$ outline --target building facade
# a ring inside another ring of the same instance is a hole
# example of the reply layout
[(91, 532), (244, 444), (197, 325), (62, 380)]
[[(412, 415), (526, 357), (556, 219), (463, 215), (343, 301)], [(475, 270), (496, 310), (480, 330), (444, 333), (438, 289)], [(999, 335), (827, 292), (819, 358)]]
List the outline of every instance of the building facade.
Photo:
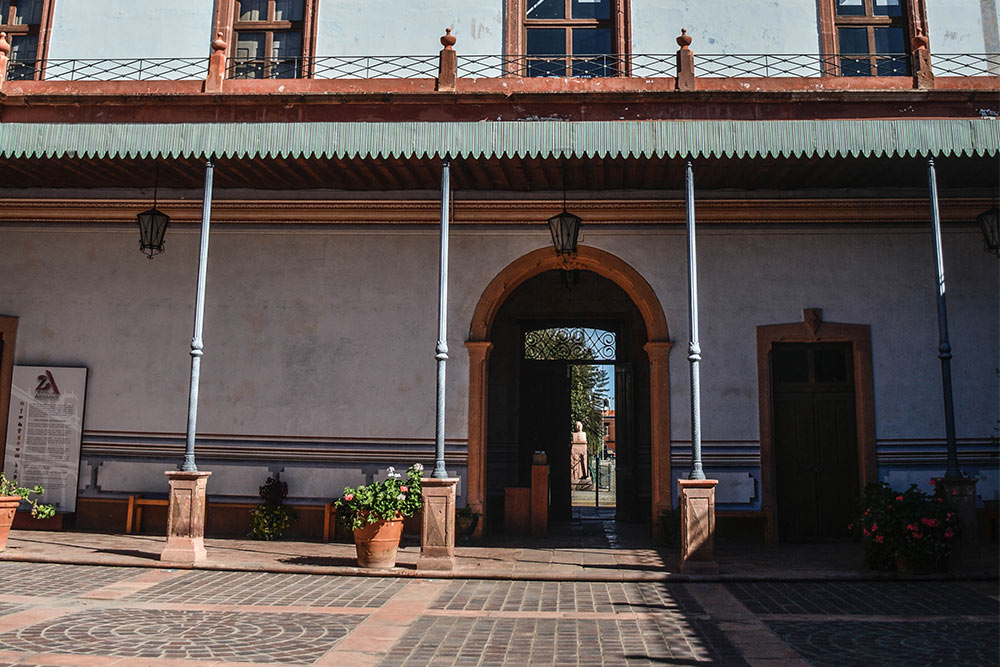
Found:
[[(1000, 417), (1000, 291), (997, 258), (984, 248), (976, 217), (996, 206), (1000, 141), (1000, 41), (995, 0), (775, 0), (736, 10), (724, 1), (578, 0), (444, 2), (431, 9), (333, 0), (202, 0), (184, 4), (43, 0), (10, 0), (3, 16), (9, 64), (0, 88), (0, 304), (7, 403), (12, 365), (84, 366), (89, 370), (75, 525), (121, 530), (130, 496), (162, 497), (167, 487), (163, 472), (182, 459), (205, 164), (214, 164), (197, 452), (223, 530), (229, 505), (252, 501), (266, 476), (280, 474), (294, 502), (313, 508), (393, 466), (433, 462), (441, 171), (451, 164), (446, 466), (460, 480), (459, 501), (486, 513), (486, 530), (501, 528), (504, 488), (526, 484), (532, 451), (546, 449), (554, 466), (565, 455), (564, 367), (527, 363), (524, 334), (551, 326), (595, 327), (615, 333), (615, 445), (619, 519), (650, 523), (673, 504), (691, 456), (685, 172), (690, 160), (695, 186), (705, 470), (719, 481), (717, 508), (770, 521), (780, 539), (813, 539), (841, 535), (866, 481), (924, 485), (944, 470), (945, 450), (928, 161), (933, 158), (942, 218), (959, 461), (964, 472), (977, 478), (980, 505), (998, 502), (996, 426)], [(136, 250), (136, 214), (152, 206), (171, 217), (163, 252), (150, 261)], [(565, 208), (583, 219), (577, 253), (557, 256), (545, 221)], [(553, 478), (554, 509), (570, 491)]]

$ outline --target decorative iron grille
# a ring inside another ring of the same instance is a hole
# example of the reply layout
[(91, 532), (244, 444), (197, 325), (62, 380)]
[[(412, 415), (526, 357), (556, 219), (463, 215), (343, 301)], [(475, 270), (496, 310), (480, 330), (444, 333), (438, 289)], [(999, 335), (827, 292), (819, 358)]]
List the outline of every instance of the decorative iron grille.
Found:
[(8, 63), (8, 79), (27, 80), (34, 79), (39, 70), (44, 67), (44, 79), (51, 81), (77, 81), (88, 80), (103, 81), (196, 80), (205, 78), (208, 62), (207, 58), (139, 58), (135, 59), (57, 59), (25, 61), (19, 62), (12, 61)]
[(228, 65), (228, 78), (243, 79), (308, 78), (319, 79), (399, 79), (436, 78), (438, 74), (438, 55), (422, 56), (321, 56), (309, 58), (276, 58), (252, 59), (230, 58)]
[(597, 329), (559, 327), (534, 330), (526, 333), (524, 337), (524, 358), (534, 360), (575, 360), (614, 361), (616, 357), (616, 332)]
[(931, 59), (933, 71), (936, 76), (1000, 76), (1000, 53), (972, 54), (946, 54), (932, 53)]

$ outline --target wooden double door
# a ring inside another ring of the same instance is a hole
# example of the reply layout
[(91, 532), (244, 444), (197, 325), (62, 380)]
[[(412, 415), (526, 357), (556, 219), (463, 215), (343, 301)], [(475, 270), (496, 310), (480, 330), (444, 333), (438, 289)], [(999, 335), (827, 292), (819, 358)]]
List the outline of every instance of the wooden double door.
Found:
[(852, 344), (848, 343), (776, 343), (771, 350), (773, 430), (779, 537), (782, 541), (797, 542), (821, 541), (846, 537), (856, 511), (859, 491), (857, 425)]

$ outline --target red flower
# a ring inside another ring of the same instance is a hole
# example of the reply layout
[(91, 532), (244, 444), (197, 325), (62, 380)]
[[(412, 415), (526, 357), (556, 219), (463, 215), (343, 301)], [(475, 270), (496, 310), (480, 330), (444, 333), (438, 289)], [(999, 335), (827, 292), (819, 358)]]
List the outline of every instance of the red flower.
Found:
[(344, 500), (349, 502), (349, 501), (353, 500), (354, 496), (354, 494), (345, 494), (344, 499)]
[(873, 523), (871, 527), (871, 531), (877, 531), (878, 527), (877, 523)]
[(911, 524), (907, 525), (907, 530), (914, 531), (916, 531), (918, 528), (919, 527), (915, 524)]
[(879, 535), (874, 538), (877, 543), (883, 543), (885, 538), (881, 535)]
[(934, 486), (935, 484), (936, 486), (936, 482), (935, 478), (931, 478), (930, 481), (930, 485)]
[(402, 486), (401, 485), (400, 490), (403, 493), (407, 493), (408, 491), (408, 487), (406, 486)]
[(903, 501), (903, 496), (901, 495), (897, 495), (895, 499), (898, 501)]
[(939, 497), (937, 497), (936, 500), (938, 502), (944, 502), (943, 498)]
[(951, 530), (946, 530), (944, 533), (944, 537), (948, 539), (950, 539), (954, 537), (954, 532)]
[(929, 518), (921, 518), (921, 522), (926, 526), (931, 527), (936, 527), (939, 525), (939, 521), (937, 519)]
[(869, 536), (871, 534), (869, 530), (867, 529), (863, 529), (863, 533), (865, 536)]
[(922, 537), (922, 533), (915, 531), (911, 533), (912, 537), (916, 539), (921, 539)]

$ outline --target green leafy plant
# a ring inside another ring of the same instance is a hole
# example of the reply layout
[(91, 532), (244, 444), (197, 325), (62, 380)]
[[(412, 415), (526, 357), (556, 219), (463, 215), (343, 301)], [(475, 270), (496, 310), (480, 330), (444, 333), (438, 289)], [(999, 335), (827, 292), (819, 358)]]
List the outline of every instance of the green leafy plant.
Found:
[(37, 498), (33, 498), (32, 495), (39, 496), (45, 492), (44, 488), (38, 485), (31, 487), (26, 487), (19, 484), (17, 480), (8, 480), (4, 474), (0, 472), (0, 496), (20, 496), (23, 501), (28, 502), (31, 506), (31, 514), (33, 518), (40, 519), (48, 518), (54, 516), (55, 512), (53, 505), (41, 504)]
[(887, 483), (881, 482), (867, 486), (859, 508), (859, 518), (850, 526), (864, 541), (866, 562), (873, 570), (896, 570), (897, 558), (919, 568), (933, 569), (940, 566), (950, 554), (958, 535), (959, 520), (955, 506), (938, 491), (933, 495), (924, 493), (914, 484), (902, 492), (895, 491)]
[(282, 504), (288, 493), (287, 483), (269, 477), (263, 486), (259, 487), (259, 494), (264, 500), (264, 504), (254, 507), (251, 511), (251, 529), (249, 535), (252, 539), (265, 540), (276, 540), (281, 538), (284, 533), (297, 518), (297, 513), (291, 508)]
[(335, 501), (338, 520), (352, 529), (357, 529), (380, 520), (390, 520), (399, 516), (406, 517), (413, 516), (422, 505), (421, 482), (422, 465), (415, 464), (407, 470), (405, 476), (396, 472), (393, 467), (388, 467), (386, 480), (356, 487), (346, 487), (341, 497)]

